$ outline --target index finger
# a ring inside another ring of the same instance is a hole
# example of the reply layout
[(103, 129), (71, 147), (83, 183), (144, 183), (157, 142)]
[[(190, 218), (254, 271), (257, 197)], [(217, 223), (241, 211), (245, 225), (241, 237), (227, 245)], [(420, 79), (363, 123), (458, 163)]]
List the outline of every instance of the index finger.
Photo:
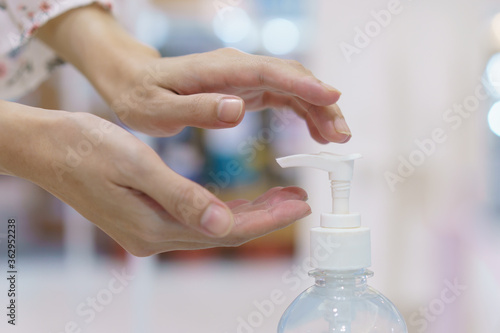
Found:
[(285, 60), (272, 57), (246, 54), (246, 57), (250, 57), (245, 61), (241, 61), (241, 57), (235, 57), (234, 61), (236, 61), (235, 68), (238, 75), (234, 75), (234, 71), (225, 79), (232, 87), (263, 89), (297, 97), (311, 104), (319, 106), (327, 106), (335, 103), (340, 99), (341, 92), (335, 88), (321, 81), (317, 78), (299, 62), (294, 60)]

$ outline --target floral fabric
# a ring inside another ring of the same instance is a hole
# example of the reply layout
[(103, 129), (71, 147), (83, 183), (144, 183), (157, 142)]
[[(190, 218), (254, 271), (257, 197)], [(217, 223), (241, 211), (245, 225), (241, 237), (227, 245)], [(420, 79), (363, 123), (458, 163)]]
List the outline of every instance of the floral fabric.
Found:
[(71, 9), (97, 2), (107, 9), (112, 10), (112, 2), (104, 0), (0, 0), (0, 99), (11, 99), (19, 97), (38, 86), (44, 80), (57, 65), (63, 63), (52, 50), (36, 38), (33, 38), (37, 29), (51, 19)]

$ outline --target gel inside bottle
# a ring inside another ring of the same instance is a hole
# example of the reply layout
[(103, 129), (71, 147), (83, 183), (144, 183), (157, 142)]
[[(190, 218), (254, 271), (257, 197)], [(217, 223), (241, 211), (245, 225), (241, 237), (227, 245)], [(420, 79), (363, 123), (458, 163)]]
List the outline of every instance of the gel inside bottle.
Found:
[(371, 264), (370, 229), (361, 226), (360, 214), (349, 212), (349, 196), (354, 160), (360, 158), (360, 154), (340, 155), (322, 152), (318, 154), (304, 154), (285, 157), (277, 160), (281, 167), (313, 167), (329, 172), (332, 190), (332, 213), (321, 213), (321, 227), (311, 228), (311, 262), (314, 269), (308, 274), (315, 279), (315, 284), (298, 296), (286, 310), (278, 324), (278, 333), (390, 333), (408, 333), (404, 319), (394, 305), (387, 298), (367, 284), (367, 279), (374, 274), (367, 269)]

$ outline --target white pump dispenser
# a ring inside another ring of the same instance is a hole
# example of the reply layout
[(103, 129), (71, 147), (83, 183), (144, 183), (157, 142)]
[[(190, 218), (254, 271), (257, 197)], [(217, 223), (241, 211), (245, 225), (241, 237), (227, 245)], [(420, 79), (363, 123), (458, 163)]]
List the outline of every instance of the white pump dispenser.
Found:
[[(332, 203), (332, 213), (321, 213), (320, 227), (311, 229), (311, 254), (314, 258), (313, 263), (318, 269), (341, 270), (353, 270), (370, 267), (371, 263), (370, 229), (361, 226), (360, 213), (349, 213), (349, 198), (351, 182), (353, 174), (354, 160), (363, 157), (359, 154), (341, 155), (325, 152), (317, 154), (301, 154), (276, 159), (278, 163), (282, 168), (293, 167), (309, 167), (323, 170), (328, 172), (331, 183)], [(313, 255), (320, 251), (326, 251), (329, 255)]]
[(314, 269), (308, 274), (315, 279), (315, 284), (299, 295), (286, 310), (278, 324), (278, 333), (324, 333), (328, 332), (359, 333), (408, 333), (404, 319), (391, 301), (367, 284), (367, 279), (374, 274), (367, 269), (371, 264), (370, 235), (369, 228), (361, 227), (360, 214), (349, 212), (349, 196), (354, 160), (360, 158), (360, 154), (340, 155), (323, 152), (318, 154), (302, 154), (276, 159), (281, 167), (311, 167), (329, 172), (332, 190), (332, 213), (322, 213), (320, 226), (311, 229), (311, 264)]

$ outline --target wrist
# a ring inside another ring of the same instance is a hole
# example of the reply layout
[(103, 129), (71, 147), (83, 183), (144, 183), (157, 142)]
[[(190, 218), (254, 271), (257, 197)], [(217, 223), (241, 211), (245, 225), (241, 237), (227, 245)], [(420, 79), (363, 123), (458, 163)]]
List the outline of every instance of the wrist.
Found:
[[(159, 52), (155, 49), (138, 41), (122, 28), (118, 22), (108, 13), (99, 8), (92, 13), (88, 13), (88, 17), (81, 16), (82, 21), (80, 25), (87, 25), (88, 19), (96, 23), (90, 27), (87, 27), (80, 39), (83, 45), (87, 45), (87, 51), (79, 68), (99, 93), (109, 105), (120, 96), (123, 91), (129, 90), (142, 70), (145, 63), (160, 58)], [(75, 45), (74, 50), (79, 48)]]
[(56, 52), (60, 57), (74, 65), (92, 84), (108, 104), (120, 96), (120, 92), (125, 91), (131, 86), (145, 62), (160, 57), (158, 51), (138, 41), (128, 34), (112, 16), (112, 15), (96, 4), (71, 10), (51, 20), (45, 25), (39, 29), (38, 37)]
[(110, 106), (124, 93), (132, 89), (136, 83), (136, 79), (142, 72), (145, 64), (154, 59), (160, 58), (158, 51), (142, 44), (127, 35), (126, 37), (119, 41), (115, 41), (109, 48), (103, 49), (103, 55), (95, 59), (95, 61), (88, 61), (85, 70), (81, 70), (101, 96)]
[(0, 150), (3, 152), (0, 155), (0, 174), (15, 176), (39, 183), (41, 175), (46, 175), (50, 168), (50, 164), (54, 157), (53, 151), (53, 146), (50, 139), (52, 133), (63, 130), (63, 122), (68, 112), (46, 110), (4, 101), (0, 101)]

